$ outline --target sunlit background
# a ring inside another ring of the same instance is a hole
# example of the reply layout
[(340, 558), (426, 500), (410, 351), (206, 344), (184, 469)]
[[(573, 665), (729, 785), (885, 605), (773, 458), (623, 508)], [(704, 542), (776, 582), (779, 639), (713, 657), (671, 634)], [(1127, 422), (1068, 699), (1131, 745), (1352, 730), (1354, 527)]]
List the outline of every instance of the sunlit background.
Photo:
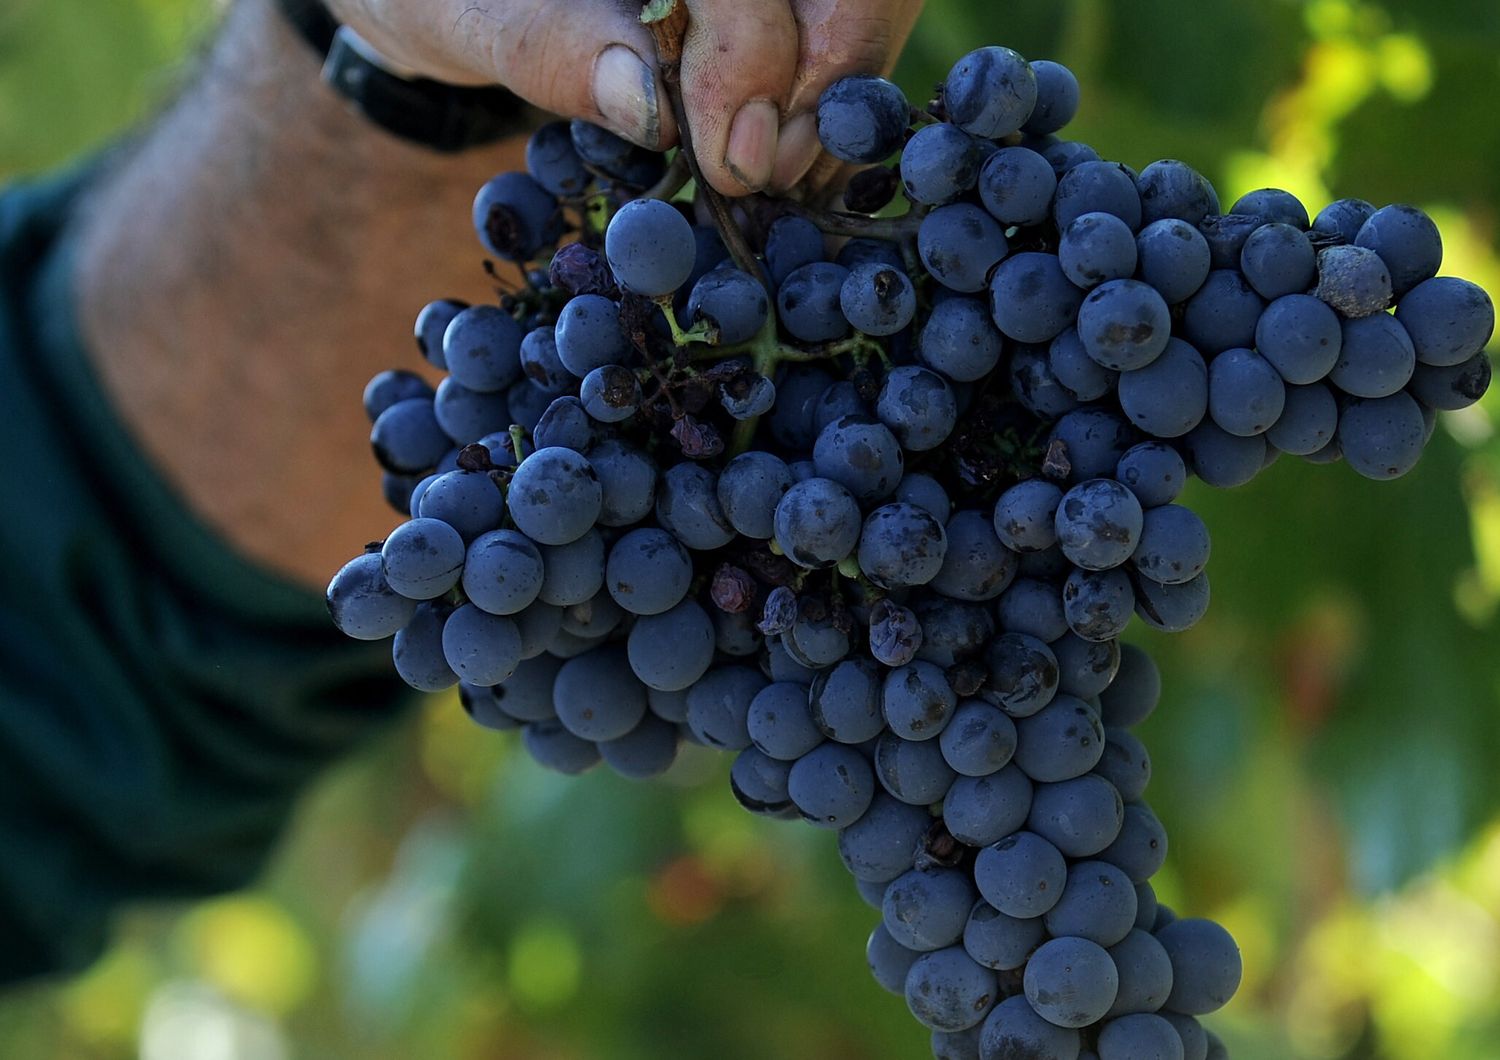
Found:
[[(877, 915), (858, 900), (825, 832), (750, 818), (728, 795), (725, 762), (690, 755), (665, 782), (637, 785), (606, 772), (565, 780), (532, 766), (512, 739), (474, 730), (452, 696), (436, 697), (409, 723), (332, 773), (305, 801), (271, 870), (257, 889), (193, 906), (130, 911), (109, 954), (78, 980), (0, 995), (0, 1058), (227, 1060), (434, 1058), (601, 1060), (923, 1057), (926, 1034), (866, 972), (862, 946)], [(1445, 419), (1417, 472), (1389, 485), (1289, 460), (1232, 495), (1194, 486), (1187, 497), (1215, 531), (1213, 611), (1188, 635), (1149, 638), (1168, 680), (1162, 706), (1142, 730), (1157, 766), (1149, 799), (1172, 833), (1172, 855), (1155, 884), (1165, 902), (1225, 921), (1244, 948), (1246, 978), (1238, 999), (1210, 1021), (1240, 1058), (1500, 1058), (1500, 451), (1492, 432), (1498, 395)], [(1495, 206), (1500, 203), (1500, 6), (1489, 0), (1427, 0), (1417, 3), (1040, 0), (931, 0), (897, 78), (918, 99), (963, 51), (988, 42), (1067, 62), (1085, 86), (1075, 135), (1131, 165), (1180, 156), (1208, 173), (1226, 201), (1267, 183), (1292, 189), (1315, 209), (1334, 196), (1416, 202), (1439, 220), (1447, 252), (1444, 268), (1500, 292)], [(0, 8), (0, 176), (46, 170), (140, 120), (180, 85), (216, 14), (204, 0), (11, 0)], [(390, 363), (412, 357), (406, 336), (391, 335)]]

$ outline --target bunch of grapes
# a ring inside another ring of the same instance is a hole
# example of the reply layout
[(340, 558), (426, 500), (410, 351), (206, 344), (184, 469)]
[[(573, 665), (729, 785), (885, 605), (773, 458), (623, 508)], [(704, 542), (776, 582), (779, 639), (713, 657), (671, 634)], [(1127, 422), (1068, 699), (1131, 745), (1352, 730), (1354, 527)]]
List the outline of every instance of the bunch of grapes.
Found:
[(602, 762), (633, 779), (664, 772), (684, 741), (733, 752), (732, 793), (749, 811), (829, 828), (862, 896), (882, 913), (866, 951), (876, 981), (903, 996), (945, 1060), (1202, 1060), (1227, 1054), (1197, 1018), (1224, 1005), (1241, 980), (1240, 952), (1218, 924), (1174, 917), (1149, 884), (1168, 850), (1165, 829), (1143, 798), (1152, 762), (1131, 729), (1156, 707), (1161, 679), (1149, 655), (1119, 640), (1133, 617), (1165, 632), (1190, 628), (1208, 607), (1208, 531), (1177, 499), (1190, 473), (1219, 488), (1245, 483), (1285, 453), (1387, 479), (1413, 468), (1441, 410), (1473, 404), (1488, 386), (1492, 303), (1476, 285), (1438, 273), (1440, 234), (1420, 209), (1340, 199), (1314, 217), (1287, 191), (1256, 190), (1224, 211), (1210, 182), (1181, 161), (1156, 161), (1139, 172), (1056, 135), (1078, 108), (1078, 83), (1065, 67), (989, 46), (961, 58), (924, 110), (879, 77), (845, 77), (823, 94), (816, 118), (825, 149), (855, 166), (838, 212), (758, 196), (730, 208), (684, 189), (687, 169), (584, 123), (546, 125), (528, 144), (528, 173), (502, 174), (479, 191), (473, 219), (489, 253), (527, 268), (525, 285), (487, 306), (435, 301), (417, 318), (418, 347), (447, 376), (435, 392), (414, 372), (381, 372), (363, 395), (390, 504), (412, 518), (335, 575), (327, 595), (336, 624), (357, 639), (394, 638), (394, 666), (411, 686), (429, 692), (455, 686), (478, 724), (513, 731), (542, 765), (576, 774)]

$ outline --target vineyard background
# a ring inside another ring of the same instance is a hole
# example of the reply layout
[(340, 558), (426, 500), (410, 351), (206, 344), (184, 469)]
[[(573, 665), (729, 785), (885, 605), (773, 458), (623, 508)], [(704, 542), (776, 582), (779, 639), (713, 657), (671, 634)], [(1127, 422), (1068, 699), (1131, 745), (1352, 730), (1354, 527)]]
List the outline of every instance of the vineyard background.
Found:
[[(266, 878), (256, 889), (194, 906), (131, 911), (110, 954), (79, 980), (0, 996), (0, 1056), (32, 1060), (274, 1060), (279, 1057), (534, 1060), (803, 1057), (902, 1060), (925, 1055), (925, 1032), (867, 976), (862, 942), (877, 916), (859, 901), (824, 832), (749, 818), (727, 793), (727, 761), (691, 754), (664, 783), (633, 784), (603, 770), (577, 781), (542, 772), (508, 738), (479, 734), (448, 694), (327, 777), (304, 802)], [(1149, 797), (1174, 839), (1156, 888), (1167, 903), (1222, 920), (1244, 947), (1246, 985), (1213, 1025), (1240, 1058), (1500, 1058), (1500, 476), (1495, 392), (1478, 407), (1446, 418), (1420, 469), (1396, 484), (1367, 483), (1347, 469), (1286, 462), (1232, 495), (1193, 485), (1186, 500), (1214, 530), (1213, 609), (1196, 629), (1173, 638), (1145, 637), (1167, 677), (1162, 705), (1141, 731), (1157, 766)], [(1208, 173), (1227, 203), (1251, 187), (1283, 185), (1314, 206), (1341, 195), (1420, 204), (1441, 224), (1446, 267), (1499, 293), (1500, 126), (1492, 109), (1500, 78), (1500, 6), (1478, 0), (1383, 5), (1329, 0), (1054, 2), (932, 0), (895, 79), (918, 99), (964, 50), (993, 41), (1070, 65), (1085, 88), (1075, 136), (1132, 165), (1179, 156)], [(189, 74), (216, 8), (199, 0), (12, 0), (0, 14), (0, 180), (42, 171), (105, 142), (161, 104)], [(404, 363), (410, 343), (393, 334), (386, 362)]]

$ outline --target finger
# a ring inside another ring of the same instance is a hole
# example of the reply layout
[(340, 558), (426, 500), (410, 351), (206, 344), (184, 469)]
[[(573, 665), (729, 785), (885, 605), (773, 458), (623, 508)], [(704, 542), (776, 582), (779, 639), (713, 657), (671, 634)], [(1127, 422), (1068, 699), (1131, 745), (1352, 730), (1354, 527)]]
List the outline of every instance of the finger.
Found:
[(689, 117), (694, 150), (706, 178), (717, 190), (732, 196), (762, 190), (770, 180), (776, 155), (783, 106), (797, 69), (798, 29), (787, 0), (688, 0), (691, 19), (683, 53), (682, 80), (685, 110)]
[(772, 189), (785, 190), (806, 178), (824, 182), (840, 170), (840, 163), (824, 155), (817, 137), (815, 113), (818, 99), (824, 89), (840, 77), (855, 73), (889, 73), (921, 9), (921, 0), (795, 0), (794, 11), (800, 28), (798, 66), (786, 107), (787, 119), (782, 129), (771, 183)]
[(501, 84), (531, 104), (562, 116), (593, 121), (640, 145), (659, 150), (675, 140), (675, 128), (655, 63), (655, 49), (648, 30), (637, 20), (638, 5), (618, 0), (589, 0), (585, 3), (561, 3), (556, 0), (442, 0), (436, 3), (413, 3), (408, 0), (338, 0), (334, 12), (385, 56), (436, 78), (457, 83)]

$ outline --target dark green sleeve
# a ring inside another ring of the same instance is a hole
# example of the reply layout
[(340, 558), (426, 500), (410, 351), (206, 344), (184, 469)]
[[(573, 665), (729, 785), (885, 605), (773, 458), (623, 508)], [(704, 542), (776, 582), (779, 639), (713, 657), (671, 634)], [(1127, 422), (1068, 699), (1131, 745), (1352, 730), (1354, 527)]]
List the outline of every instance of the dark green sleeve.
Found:
[(148, 464), (115, 415), (93, 376), (76, 328), (64, 227), (87, 173), (0, 192), (0, 447), (6, 472), (0, 492), (0, 981), (80, 968), (100, 952), (111, 910), (129, 899), (198, 895), (241, 886), (262, 866), (300, 789), (324, 767), (411, 702), (392, 675), (387, 645), (349, 642), (333, 629), (320, 600), (239, 558), (190, 514)]

